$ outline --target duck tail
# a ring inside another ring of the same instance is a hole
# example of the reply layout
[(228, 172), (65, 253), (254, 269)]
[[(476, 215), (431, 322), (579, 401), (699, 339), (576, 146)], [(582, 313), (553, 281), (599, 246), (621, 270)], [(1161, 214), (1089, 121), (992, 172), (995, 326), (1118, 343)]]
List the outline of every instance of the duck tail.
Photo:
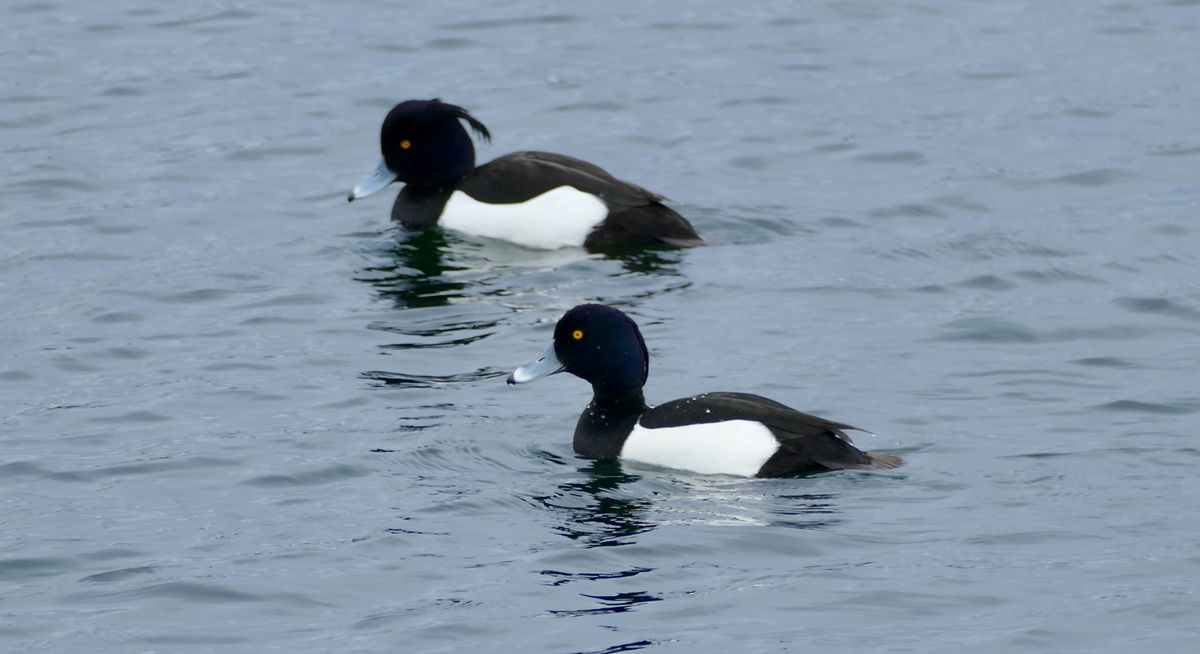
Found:
[(881, 470), (897, 468), (902, 465), (903, 461), (899, 456), (878, 452), (865, 452), (871, 459), (871, 463), (865, 468)]

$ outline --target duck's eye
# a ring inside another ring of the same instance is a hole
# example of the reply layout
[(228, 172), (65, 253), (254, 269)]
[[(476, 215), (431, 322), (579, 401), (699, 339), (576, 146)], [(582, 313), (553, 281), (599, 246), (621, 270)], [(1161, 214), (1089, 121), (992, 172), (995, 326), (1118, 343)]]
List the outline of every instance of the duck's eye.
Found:
[(411, 148), (412, 144), (409, 140), (405, 139), (400, 141), (399, 145), (402, 150), (406, 150)]
[(580, 329), (576, 329), (571, 334), (572, 338), (577, 341), (581, 340), (584, 336), (584, 332)]

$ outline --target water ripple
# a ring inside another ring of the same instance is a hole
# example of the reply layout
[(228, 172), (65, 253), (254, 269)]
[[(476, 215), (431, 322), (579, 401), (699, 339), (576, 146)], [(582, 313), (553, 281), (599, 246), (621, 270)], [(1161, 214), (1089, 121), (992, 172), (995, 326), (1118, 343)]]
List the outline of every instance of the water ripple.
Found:
[(487, 30), (503, 28), (526, 26), (553, 25), (560, 25), (578, 22), (580, 17), (569, 14), (545, 14), (515, 18), (491, 20), (477, 20), (442, 24), (437, 26), (437, 29), (455, 30)]
[(1149, 413), (1163, 415), (1182, 415), (1200, 412), (1200, 403), (1193, 401), (1182, 401), (1171, 403), (1156, 403), (1131, 400), (1120, 400), (1098, 405), (1094, 408), (1110, 411), (1144, 413)]
[(41, 577), (61, 574), (77, 565), (71, 560), (66, 558), (46, 557), (31, 557), (29, 558), (14, 558), (0, 559), (0, 579), (12, 583), (31, 580)]
[(208, 14), (198, 15), (182, 19), (154, 23), (152, 27), (171, 29), (179, 27), (186, 27), (214, 22), (248, 20), (256, 17), (256, 13), (242, 10), (230, 9)]
[(1065, 328), (1039, 331), (1012, 320), (989, 317), (980, 317), (957, 320), (946, 323), (943, 328), (949, 331), (932, 339), (950, 342), (963, 341), (989, 343), (1019, 343), (1023, 344), (1065, 342), (1083, 340), (1132, 340), (1139, 339), (1161, 332), (1161, 328), (1121, 325), (1093, 327)]
[(219, 604), (261, 602), (269, 599), (277, 601), (281, 598), (277, 596), (269, 598), (261, 594), (239, 590), (220, 584), (209, 582), (181, 581), (170, 581), (157, 583), (130, 589), (109, 593), (102, 596), (91, 594), (77, 594), (73, 597), (77, 600), (95, 600), (103, 597), (113, 601), (125, 602), (141, 599), (160, 601), (174, 600), (192, 604)]
[(1200, 311), (1165, 298), (1155, 297), (1122, 297), (1114, 300), (1115, 304), (1133, 313), (1148, 313), (1161, 314), (1193, 321), (1200, 320)]
[(492, 368), (481, 368), (472, 372), (464, 373), (454, 373), (446, 375), (428, 375), (381, 371), (367, 371), (360, 374), (362, 378), (380, 382), (382, 387), (439, 388), (474, 383), (506, 376), (509, 371)]
[(635, 567), (630, 569), (608, 572), (578, 572), (574, 573), (556, 570), (540, 570), (538, 573), (555, 579), (549, 585), (558, 586), (579, 581), (595, 581), (630, 578), (648, 572), (652, 572), (654, 568), (642, 567)]
[(137, 566), (139, 567), (124, 568), (90, 575), (81, 579), (80, 582), (85, 583), (111, 583), (126, 580), (144, 574), (155, 574), (157, 569), (150, 566)]
[(165, 473), (219, 467), (234, 467), (242, 464), (235, 460), (204, 456), (193, 456), (144, 462), (120, 464), (96, 468), (89, 468), (74, 470), (50, 470), (33, 461), (17, 461), (0, 466), (0, 478), (44, 478), (58, 481), (77, 482), (91, 482), (110, 479), (120, 479), (138, 476), (155, 476)]
[(1016, 284), (995, 275), (987, 274), (983, 275), (978, 275), (957, 283), (956, 285), (968, 288), (997, 291), (1004, 291), (1016, 288)]
[(374, 474), (374, 470), (368, 468), (346, 464), (336, 464), (326, 467), (309, 471), (286, 474), (272, 474), (253, 477), (241, 482), (247, 485), (267, 487), (313, 486), (345, 481)]
[(1111, 185), (1133, 179), (1137, 176), (1127, 171), (1115, 169), (1096, 169), (1077, 173), (1065, 175), (1048, 180), (1048, 183), (1085, 187), (1095, 187)]
[(642, 639), (619, 644), (598, 650), (577, 651), (571, 654), (619, 654), (637, 651), (656, 645), (656, 641)]
[(581, 594), (581, 596), (596, 600), (602, 605), (596, 608), (567, 610), (549, 610), (549, 614), (560, 617), (577, 617), (624, 613), (638, 608), (644, 604), (661, 601), (662, 597), (640, 591), (618, 593), (611, 595), (597, 595)]
[(1138, 364), (1128, 360), (1116, 357), (1089, 357), (1071, 361), (1071, 363), (1079, 365), (1094, 367), (1123, 368), (1130, 368), (1143, 367)]

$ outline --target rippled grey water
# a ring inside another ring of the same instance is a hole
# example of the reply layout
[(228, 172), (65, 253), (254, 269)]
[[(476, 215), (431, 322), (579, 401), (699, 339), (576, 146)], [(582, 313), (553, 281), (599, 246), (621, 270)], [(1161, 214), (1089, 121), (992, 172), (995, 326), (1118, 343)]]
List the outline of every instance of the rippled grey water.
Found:
[[(5, 311), (0, 319), (0, 651), (584, 652), (915, 651), (1193, 652), (1198, 647), (1196, 426), (1200, 408), (1200, 76), (1200, 2), (1167, 1), (556, 4), (540, 2), (150, 5), (144, 3), (8, 2), (0, 12), (0, 285)], [(701, 249), (606, 258), (574, 251), (539, 253), (437, 233), (405, 235), (387, 225), (387, 198), (346, 205), (344, 192), (376, 162), (376, 125), (395, 100), (434, 95), (469, 106), (495, 133), (480, 159), (517, 149), (549, 149), (584, 157), (672, 197), (713, 244)], [(564, 377), (514, 391), (500, 375), (541, 351), (560, 312), (585, 299), (616, 303), (640, 320), (652, 349), (651, 402), (706, 390), (749, 390), (874, 431), (859, 443), (904, 454), (908, 465), (888, 474), (839, 473), (798, 480), (732, 480), (600, 465), (573, 458), (569, 438), (587, 387)]]

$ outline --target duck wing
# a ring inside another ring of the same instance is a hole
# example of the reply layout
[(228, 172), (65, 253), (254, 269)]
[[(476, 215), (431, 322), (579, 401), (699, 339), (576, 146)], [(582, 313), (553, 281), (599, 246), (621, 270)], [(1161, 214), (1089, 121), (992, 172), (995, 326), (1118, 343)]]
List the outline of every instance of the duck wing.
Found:
[(759, 476), (779, 476), (808, 469), (893, 468), (900, 464), (900, 459), (891, 455), (864, 452), (855, 448), (846, 430), (866, 431), (854, 426), (829, 420), (798, 411), (773, 400), (749, 393), (715, 392), (667, 402), (645, 412), (640, 419), (641, 426), (651, 429), (736, 420), (757, 421), (769, 429), (780, 443), (780, 449), (767, 463)]
[(620, 180), (598, 166), (569, 156), (547, 152), (523, 151), (504, 155), (477, 168), (460, 182), (456, 187), (478, 201), (495, 204), (521, 202), (561, 186), (569, 186), (601, 198), (613, 212), (664, 202), (666, 198), (634, 184)]

